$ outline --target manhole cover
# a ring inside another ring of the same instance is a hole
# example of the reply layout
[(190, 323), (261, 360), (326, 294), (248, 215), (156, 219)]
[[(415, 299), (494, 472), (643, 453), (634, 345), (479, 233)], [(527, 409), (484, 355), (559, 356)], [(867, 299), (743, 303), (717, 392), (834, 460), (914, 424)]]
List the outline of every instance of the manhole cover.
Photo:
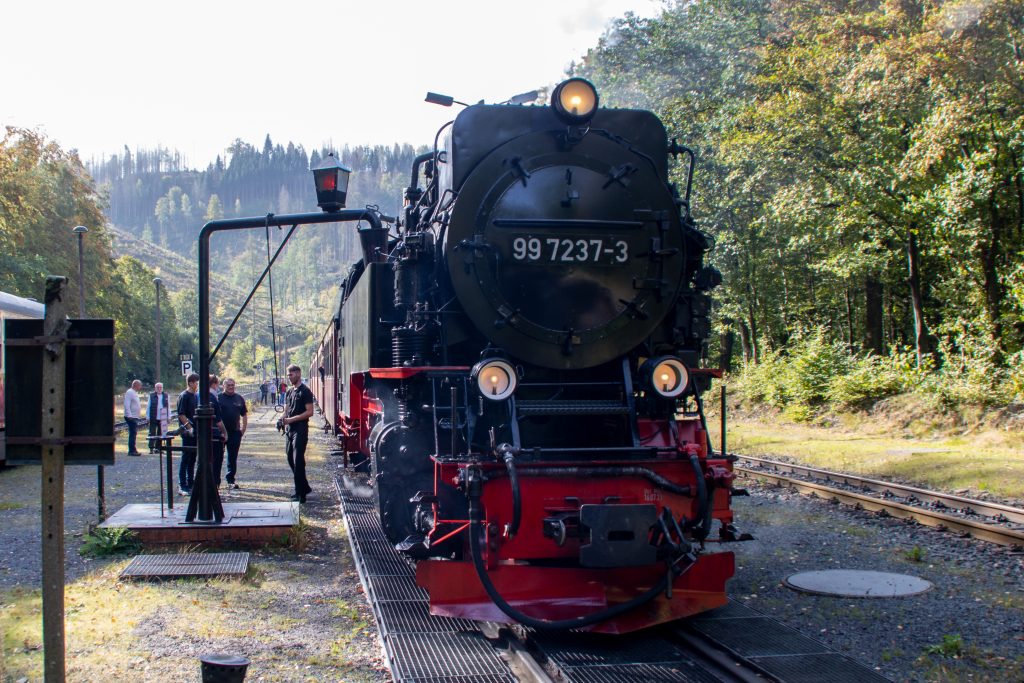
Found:
[(882, 598), (915, 595), (931, 589), (932, 583), (917, 577), (907, 575), (874, 571), (852, 570), (823, 570), (794, 574), (785, 580), (786, 585), (798, 591), (815, 594), (857, 598)]

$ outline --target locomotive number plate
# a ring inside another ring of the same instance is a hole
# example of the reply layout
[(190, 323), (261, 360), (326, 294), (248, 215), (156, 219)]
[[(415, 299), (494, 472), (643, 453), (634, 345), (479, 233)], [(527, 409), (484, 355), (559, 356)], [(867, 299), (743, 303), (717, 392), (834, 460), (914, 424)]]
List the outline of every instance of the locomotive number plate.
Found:
[(624, 265), (630, 260), (629, 243), (623, 239), (609, 238), (560, 238), (544, 236), (523, 235), (514, 237), (511, 241), (511, 256), (514, 261), (528, 264), (549, 265), (553, 263), (578, 264)]

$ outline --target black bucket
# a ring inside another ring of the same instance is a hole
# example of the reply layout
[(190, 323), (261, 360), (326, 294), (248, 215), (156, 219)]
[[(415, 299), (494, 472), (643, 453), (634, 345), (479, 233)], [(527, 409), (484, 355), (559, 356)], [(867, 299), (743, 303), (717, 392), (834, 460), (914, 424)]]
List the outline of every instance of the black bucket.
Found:
[(381, 262), (386, 261), (388, 237), (389, 234), (387, 229), (383, 227), (379, 229), (365, 228), (357, 230), (359, 237), (363, 253), (363, 260), (365, 264), (376, 262)]
[(200, 657), (202, 678), (202, 683), (243, 683), (250, 660), (242, 656), (223, 654), (208, 654)]

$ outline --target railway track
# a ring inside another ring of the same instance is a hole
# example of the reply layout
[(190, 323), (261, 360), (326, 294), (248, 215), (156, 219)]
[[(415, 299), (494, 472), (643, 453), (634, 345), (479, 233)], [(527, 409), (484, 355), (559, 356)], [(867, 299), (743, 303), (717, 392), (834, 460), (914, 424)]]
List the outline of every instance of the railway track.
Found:
[(385, 538), (372, 500), (372, 490), (360, 479), (341, 474), (335, 479), (355, 564), (376, 618), (385, 657), (396, 682), (429, 680), (433, 683), (517, 683), (639, 683), (668, 682), (691, 683), (748, 683), (772, 681), (782, 683), (828, 680), (834, 683), (888, 681), (884, 677), (817, 642), (748, 607), (734, 603), (684, 622), (623, 636), (577, 633), (542, 633), (521, 627), (430, 616), (426, 593), (416, 585), (414, 564), (396, 551)]
[(811, 495), (906, 519), (912, 519), (923, 525), (945, 529), (1005, 546), (1024, 546), (1024, 509), (842, 473), (761, 458), (736, 454), (735, 471), (744, 475), (774, 482)]

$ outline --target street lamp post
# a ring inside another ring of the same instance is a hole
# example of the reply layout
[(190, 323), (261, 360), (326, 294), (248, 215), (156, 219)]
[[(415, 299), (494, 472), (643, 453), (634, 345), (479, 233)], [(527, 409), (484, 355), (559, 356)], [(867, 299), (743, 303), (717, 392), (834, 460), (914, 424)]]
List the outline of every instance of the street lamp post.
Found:
[(72, 232), (77, 235), (78, 241), (78, 271), (79, 279), (78, 283), (79, 297), (79, 318), (85, 318), (85, 296), (84, 267), (84, 261), (83, 240), (84, 234), (88, 232), (88, 227), (80, 225), (73, 228)]
[[(85, 225), (75, 226), (72, 231), (78, 237), (78, 266), (79, 314), (79, 318), (85, 318), (85, 292), (84, 269), (84, 251), (83, 238), (88, 229)], [(99, 521), (105, 520), (105, 500), (104, 465), (97, 465), (97, 510)]]
[(157, 277), (152, 280), (155, 287), (155, 294), (156, 306), (155, 313), (156, 317), (155, 348), (156, 353), (155, 360), (155, 383), (161, 382), (161, 324), (160, 301), (160, 287), (162, 283), (161, 278)]

